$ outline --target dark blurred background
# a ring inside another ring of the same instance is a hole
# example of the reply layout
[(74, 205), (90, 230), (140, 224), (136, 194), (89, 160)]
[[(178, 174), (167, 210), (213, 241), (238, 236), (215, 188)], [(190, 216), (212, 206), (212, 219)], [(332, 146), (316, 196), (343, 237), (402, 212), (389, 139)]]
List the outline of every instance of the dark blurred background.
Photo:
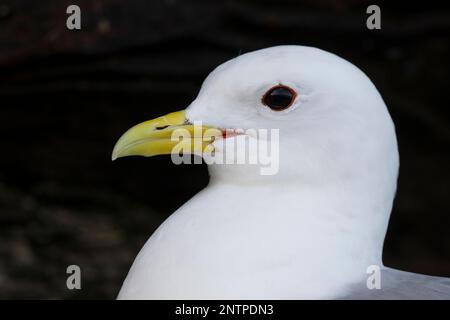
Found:
[[(184, 108), (196, 95), (203, 79), (217, 65), (242, 53), (278, 44), (297, 44), (315, 46), (335, 53), (355, 64), (368, 74), (382, 94), (396, 123), (401, 157), (399, 188), (385, 245), (384, 260), (386, 265), (405, 270), (450, 277), (450, 195), (449, 56), (450, 12), (429, 1), (415, 6), (413, 2), (381, 4), (382, 30), (368, 30), (366, 8), (371, 2), (326, 0), (312, 1), (257, 1), (248, 0), (204, 1), (156, 0), (66, 1), (0, 0), (0, 298), (114, 298), (136, 254), (158, 225), (174, 210), (207, 184), (208, 177), (205, 165), (174, 166), (168, 157), (142, 158), (127, 158), (111, 163), (110, 156), (115, 140), (130, 126), (153, 117)], [(69, 4), (80, 5), (82, 13), (82, 28), (79, 32), (66, 30), (66, 9)], [(66, 266), (78, 264), (82, 270), (82, 291), (66, 289)]]

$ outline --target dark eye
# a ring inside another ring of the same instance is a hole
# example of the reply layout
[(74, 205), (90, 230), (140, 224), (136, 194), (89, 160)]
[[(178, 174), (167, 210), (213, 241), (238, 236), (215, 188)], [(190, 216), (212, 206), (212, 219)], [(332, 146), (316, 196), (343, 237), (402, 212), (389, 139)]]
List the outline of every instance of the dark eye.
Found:
[(284, 110), (288, 108), (292, 105), (294, 101), (296, 96), (296, 92), (292, 89), (286, 86), (279, 85), (272, 88), (265, 93), (262, 99), (262, 103), (267, 106), (271, 109), (275, 111), (279, 111)]

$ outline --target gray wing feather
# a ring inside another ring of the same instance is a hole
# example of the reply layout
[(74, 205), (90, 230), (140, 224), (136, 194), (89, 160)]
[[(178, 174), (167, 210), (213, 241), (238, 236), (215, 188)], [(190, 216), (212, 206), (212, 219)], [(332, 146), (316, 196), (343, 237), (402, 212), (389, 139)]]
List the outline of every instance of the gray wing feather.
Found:
[(367, 289), (366, 279), (360, 283), (350, 286), (344, 295), (339, 299), (372, 300), (370, 299), (381, 300), (428, 300), (432, 299), (445, 300), (450, 300), (450, 278), (438, 277), (412, 273), (388, 268), (381, 268), (381, 289)]

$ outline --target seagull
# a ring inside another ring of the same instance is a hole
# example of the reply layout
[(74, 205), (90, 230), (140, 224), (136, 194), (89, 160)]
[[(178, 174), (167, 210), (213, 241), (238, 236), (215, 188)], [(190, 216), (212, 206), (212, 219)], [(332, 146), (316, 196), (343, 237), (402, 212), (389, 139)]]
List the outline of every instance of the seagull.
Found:
[(263, 163), (208, 163), (210, 179), (208, 186), (173, 213), (153, 234), (138, 254), (121, 288), (118, 299), (450, 299), (450, 279), (406, 272), (383, 266), (382, 249), (395, 194), (399, 167), (399, 157), (394, 125), (382, 97), (368, 77), (357, 67), (336, 55), (313, 47), (291, 45), (267, 48), (241, 55), (217, 67), (205, 80), (195, 100), (184, 110), (141, 123), (127, 131), (116, 143), (111, 158), (137, 155), (146, 156), (172, 154), (176, 143), (171, 135), (180, 128), (192, 133), (194, 124), (199, 122), (206, 128), (215, 128), (220, 133), (207, 140), (196, 134), (183, 142), (190, 145), (201, 139), (201, 147), (191, 148), (191, 154), (201, 154), (205, 147), (212, 146), (215, 155), (232, 154), (226, 151), (229, 144), (246, 138), (267, 143), (271, 138), (246, 133), (246, 129), (263, 130), (278, 130), (278, 170), (273, 174), (262, 174)]

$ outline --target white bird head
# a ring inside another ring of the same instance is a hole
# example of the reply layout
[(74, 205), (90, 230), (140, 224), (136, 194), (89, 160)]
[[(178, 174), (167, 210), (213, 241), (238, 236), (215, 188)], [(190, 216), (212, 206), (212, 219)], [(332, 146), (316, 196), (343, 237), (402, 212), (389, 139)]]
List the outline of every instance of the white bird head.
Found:
[[(398, 153), (394, 126), (380, 94), (367, 76), (355, 66), (338, 56), (316, 48), (301, 46), (278, 46), (244, 54), (217, 67), (205, 80), (197, 97), (185, 111), (170, 114), (135, 126), (122, 136), (114, 148), (113, 159), (131, 155), (149, 156), (172, 153), (176, 143), (171, 138), (174, 130), (181, 128), (193, 132), (191, 123), (200, 122), (207, 128), (254, 130), (265, 130), (278, 129), (280, 137), (276, 146), (279, 152), (279, 170), (272, 176), (261, 175), (260, 166), (236, 165), (236, 159), (231, 159), (232, 165), (215, 165), (210, 167), (211, 177), (226, 180), (231, 183), (308, 183), (316, 185), (327, 184), (381, 184), (394, 195), (398, 168)], [(229, 143), (241, 139), (261, 139), (260, 135), (256, 134), (230, 136), (225, 139), (217, 139), (225, 136), (216, 134), (214, 144), (216, 153), (224, 152)], [(232, 158), (243, 152), (255, 152), (255, 150), (239, 150), (240, 144)], [(202, 147), (211, 142), (204, 139)], [(269, 132), (265, 140), (271, 140)]]

